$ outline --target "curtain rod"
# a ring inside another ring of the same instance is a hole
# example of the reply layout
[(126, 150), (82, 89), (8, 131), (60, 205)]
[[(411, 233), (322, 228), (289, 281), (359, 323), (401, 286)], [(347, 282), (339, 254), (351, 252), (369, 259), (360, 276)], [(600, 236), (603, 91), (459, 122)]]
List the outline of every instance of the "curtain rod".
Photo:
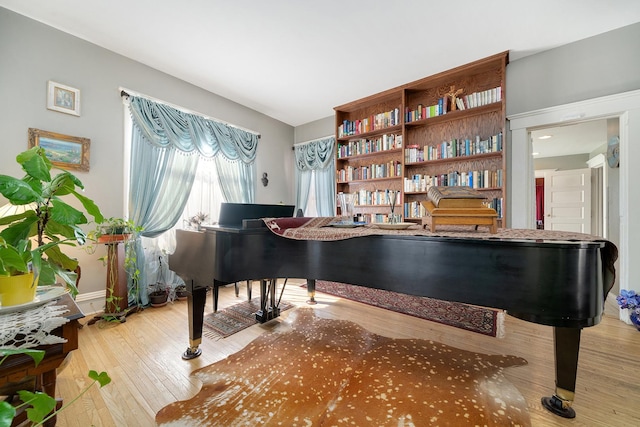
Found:
[(292, 149), (293, 151), (295, 148), (295, 146), (307, 144), (317, 141), (332, 137), (335, 137), (335, 135), (326, 135), (328, 136), (321, 137), (306, 141), (302, 142), (294, 143)]
[(176, 109), (183, 112), (200, 116), (207, 119), (213, 120), (238, 129), (254, 134), (260, 139), (261, 135), (260, 133), (249, 129), (238, 126), (216, 118), (179, 106), (154, 98), (150, 96), (146, 95), (120, 87), (120, 96), (124, 98), (129, 98), (130, 94), (136, 96), (148, 99), (158, 103), (163, 104)]

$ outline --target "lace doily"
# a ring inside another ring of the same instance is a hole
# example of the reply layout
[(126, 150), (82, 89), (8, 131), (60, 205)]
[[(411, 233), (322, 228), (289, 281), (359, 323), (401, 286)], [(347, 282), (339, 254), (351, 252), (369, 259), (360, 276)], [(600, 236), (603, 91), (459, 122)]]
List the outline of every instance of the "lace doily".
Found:
[(44, 305), (23, 311), (18, 311), (5, 314), (0, 314), (0, 347), (15, 349), (21, 348), (21, 349), (53, 344), (66, 343), (66, 339), (51, 334), (52, 331), (70, 321), (61, 315), (69, 311), (65, 306), (56, 305), (56, 301), (51, 301)]

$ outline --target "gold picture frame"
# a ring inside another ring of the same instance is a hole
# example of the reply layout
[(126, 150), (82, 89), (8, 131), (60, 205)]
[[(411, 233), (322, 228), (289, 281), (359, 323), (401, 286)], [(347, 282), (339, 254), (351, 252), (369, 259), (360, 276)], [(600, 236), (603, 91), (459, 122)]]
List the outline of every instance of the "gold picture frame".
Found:
[(48, 81), (47, 100), (47, 108), (56, 111), (77, 116), (80, 116), (80, 90), (75, 88), (51, 81)]
[(89, 172), (90, 148), (90, 139), (82, 137), (77, 137), (31, 128), (28, 129), (28, 148), (39, 146), (44, 149), (47, 156), (53, 165), (63, 169)]

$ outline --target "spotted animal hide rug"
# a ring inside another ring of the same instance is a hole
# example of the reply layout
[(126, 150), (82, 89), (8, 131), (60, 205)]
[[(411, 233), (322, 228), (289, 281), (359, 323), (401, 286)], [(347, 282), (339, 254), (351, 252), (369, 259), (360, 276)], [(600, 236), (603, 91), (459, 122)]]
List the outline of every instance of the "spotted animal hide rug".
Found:
[(371, 333), (351, 321), (326, 319), (316, 316), (312, 308), (297, 308), (275, 330), (263, 334), (240, 351), (218, 362), (193, 372), (203, 385), (201, 391), (191, 399), (170, 404), (158, 412), (156, 419), (159, 426), (392, 426), (451, 426), (472, 425), (495, 426), (530, 426), (530, 419), (525, 400), (519, 392), (503, 375), (504, 368), (525, 365), (527, 360), (513, 356), (483, 354), (457, 349), (434, 341), (418, 339), (393, 339)]

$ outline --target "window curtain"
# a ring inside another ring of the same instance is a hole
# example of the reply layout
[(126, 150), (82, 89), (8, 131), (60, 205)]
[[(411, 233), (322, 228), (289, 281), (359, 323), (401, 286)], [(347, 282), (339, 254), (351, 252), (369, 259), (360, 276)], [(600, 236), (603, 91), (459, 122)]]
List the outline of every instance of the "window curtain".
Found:
[[(224, 158), (224, 173), (218, 176), (224, 193), (229, 195), (228, 201), (250, 202), (254, 201), (255, 185), (255, 161), (257, 150), (258, 135), (202, 116), (182, 111), (167, 105), (142, 97), (129, 95), (129, 107), (132, 123), (129, 194), (129, 219), (142, 228), (141, 238), (155, 238), (170, 229), (179, 221), (190, 194), (200, 157), (213, 158), (217, 162)], [(146, 287), (149, 283), (154, 283), (162, 273), (164, 280), (170, 280), (167, 276), (166, 261), (164, 268), (153, 272), (155, 268), (147, 269), (159, 261), (163, 251), (143, 243), (140, 237), (136, 240), (136, 265), (139, 272), (141, 291), (135, 288), (135, 283), (129, 283), (129, 303), (149, 304)], [(152, 256), (149, 263), (145, 261), (148, 255)]]
[[(296, 203), (296, 209), (306, 210), (311, 182), (315, 181), (315, 190), (318, 216), (334, 216), (336, 211), (335, 184), (335, 161), (334, 156), (335, 138), (331, 136), (296, 145), (295, 150), (295, 160), (296, 164), (295, 173)], [(311, 180), (314, 174), (316, 180)]]

